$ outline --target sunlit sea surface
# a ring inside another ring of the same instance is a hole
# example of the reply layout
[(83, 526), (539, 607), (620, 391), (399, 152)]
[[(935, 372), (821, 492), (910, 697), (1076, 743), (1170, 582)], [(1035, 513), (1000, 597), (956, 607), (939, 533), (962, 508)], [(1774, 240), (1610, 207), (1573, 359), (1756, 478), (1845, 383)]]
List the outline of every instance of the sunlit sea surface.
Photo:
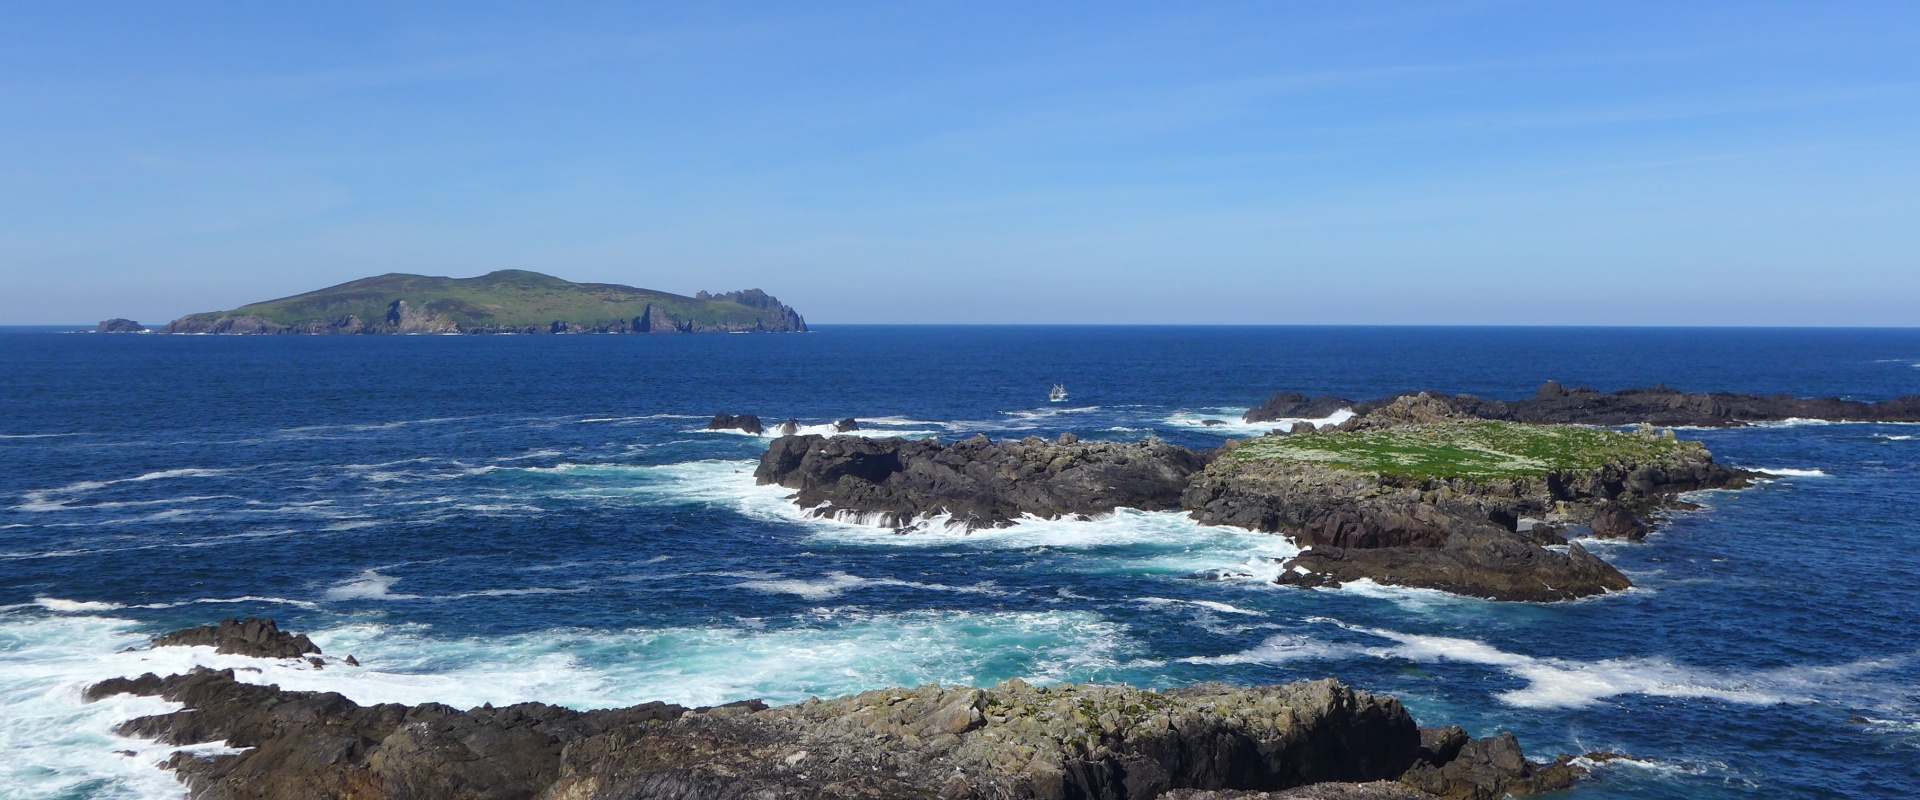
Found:
[[(80, 688), (103, 677), (246, 662), (193, 649), (119, 653), (158, 632), (230, 616), (269, 615), (364, 667), (274, 665), (247, 679), (343, 693), (360, 702), (553, 702), (586, 709), (660, 700), (703, 705), (755, 697), (778, 703), (921, 682), (988, 684), (1001, 680), (1260, 684), (1330, 676), (1401, 697), (1424, 723), (1461, 723), (1478, 736), (1511, 728), (1534, 757), (1601, 749), (1631, 753), (1570, 794), (1576, 799), (1903, 796), (1920, 781), (1920, 425), (1792, 423), (1684, 433), (1736, 466), (1774, 470), (1777, 479), (1744, 491), (1699, 494), (1700, 510), (1668, 517), (1644, 544), (1594, 544), (1638, 584), (1632, 591), (1568, 604), (1507, 604), (1368, 585), (1314, 592), (1270, 585), (1271, 559), (1295, 552), (1288, 540), (1144, 511), (978, 532), (913, 534), (809, 519), (750, 475), (767, 439), (702, 427), (719, 410), (820, 424), (853, 415), (869, 436), (1159, 438), (1201, 448), (1266, 429), (1238, 424), (1238, 413), (1280, 390), (1368, 397), (1425, 388), (1517, 399), (1546, 379), (1607, 389), (1662, 382), (1688, 389), (1880, 398), (1920, 392), (1920, 331), (1795, 330), (1043, 327), (827, 327), (807, 336), (165, 337), (0, 329), (0, 734), (0, 796), (15, 798), (178, 798), (184, 790), (154, 765), (170, 748), (110, 735), (115, 721), (168, 707), (149, 697), (82, 704)], [(1065, 383), (1070, 402), (1047, 403), (1051, 384)]]

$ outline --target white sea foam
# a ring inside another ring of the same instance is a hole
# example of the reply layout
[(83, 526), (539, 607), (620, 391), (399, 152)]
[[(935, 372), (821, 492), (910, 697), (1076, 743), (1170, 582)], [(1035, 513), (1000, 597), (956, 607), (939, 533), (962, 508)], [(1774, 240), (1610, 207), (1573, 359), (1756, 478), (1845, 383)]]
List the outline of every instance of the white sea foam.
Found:
[(179, 706), (156, 698), (121, 695), (92, 703), (82, 702), (81, 690), (97, 680), (145, 672), (114, 651), (144, 644), (147, 638), (132, 631), (132, 623), (82, 616), (47, 617), (0, 614), (0, 719), (0, 754), (0, 796), (21, 800), (64, 800), (83, 797), (89, 800), (177, 800), (186, 794), (172, 774), (154, 767), (177, 748), (113, 735), (112, 727), (129, 718), (175, 710)]
[(102, 601), (79, 601), (67, 599), (48, 597), (39, 597), (34, 600), (34, 605), (53, 611), (64, 613), (87, 613), (114, 610), (125, 607), (121, 604)]
[(1428, 662), (1451, 662), (1489, 666), (1527, 682), (1524, 687), (1494, 694), (1501, 703), (1524, 708), (1558, 708), (1586, 706), (1614, 696), (1637, 695), (1682, 698), (1705, 698), (1743, 704), (1804, 703), (1829, 698), (1842, 702), (1857, 701), (1865, 692), (1859, 679), (1871, 673), (1896, 668), (1910, 660), (1909, 655), (1886, 659), (1868, 659), (1837, 665), (1808, 665), (1772, 670), (1738, 673), (1680, 665), (1664, 657), (1637, 657), (1583, 662), (1510, 653), (1481, 641), (1357, 626), (1322, 618), (1314, 620), (1393, 642), (1385, 647), (1326, 641), (1298, 634), (1277, 635), (1249, 650), (1226, 655), (1185, 659), (1191, 663), (1214, 664), (1274, 663), (1308, 659), (1332, 660), (1363, 657)]
[[(857, 436), (871, 438), (884, 438), (895, 437), (915, 439), (933, 435), (940, 432), (929, 428), (918, 428), (874, 427), (875, 421), (865, 420), (857, 430), (843, 432), (838, 430), (834, 423), (826, 423), (796, 426), (795, 435), (843, 436)], [(692, 433), (714, 433), (747, 436), (758, 438), (774, 438), (782, 435), (778, 422), (766, 426), (761, 433), (756, 434), (736, 429), (713, 430), (697, 429), (686, 431)]]
[(824, 519), (794, 505), (783, 487), (754, 484), (755, 461), (707, 460), (652, 466), (567, 464), (524, 471), (576, 479), (568, 486), (548, 490), (551, 494), (579, 499), (593, 498), (612, 503), (631, 502), (704, 505), (729, 509), (753, 518), (801, 526), (812, 537), (833, 543), (886, 547), (954, 547), (980, 549), (1046, 549), (1086, 551), (1075, 567), (1103, 572), (1185, 575), (1211, 573), (1251, 582), (1270, 582), (1278, 576), (1278, 560), (1298, 555), (1299, 549), (1288, 538), (1231, 527), (1202, 525), (1180, 512), (1125, 509), (1084, 519), (1068, 518), (1049, 520), (1029, 516), (1007, 527), (967, 531), (944, 517), (930, 518), (908, 534), (880, 524), (880, 515), (848, 515)]
[(382, 574), (374, 570), (366, 570), (354, 577), (330, 588), (324, 593), (324, 598), (331, 601), (350, 600), (372, 600), (417, 599), (417, 595), (390, 593), (390, 588), (401, 579), (397, 577)]
[(81, 481), (50, 489), (31, 491), (22, 495), (22, 503), (12, 510), (37, 512), (56, 511), (79, 507), (110, 507), (179, 502), (191, 499), (211, 499), (207, 498), (178, 498), (166, 500), (118, 503), (104, 503), (87, 506), (72, 506), (73, 502), (85, 495), (113, 485), (179, 478), (216, 476), (226, 474), (229, 470), (219, 469), (183, 468), (150, 472), (133, 477), (101, 481)]
[(1216, 612), (1243, 615), (1265, 616), (1262, 612), (1246, 609), (1222, 602), (1206, 600), (1182, 599), (1175, 599), (1155, 597), (1144, 597), (1136, 599), (1139, 603), (1152, 606), (1171, 606), (1188, 605)]
[(1832, 477), (1827, 473), (1818, 469), (1772, 468), (1754, 468), (1753, 471), (1780, 477), (1799, 477), (1803, 478), (1820, 477)]
[(583, 424), (592, 423), (623, 423), (662, 419), (703, 419), (707, 418), (696, 415), (662, 413), (649, 415), (616, 417), (586, 418), (576, 421)]
[(792, 594), (810, 600), (821, 600), (837, 596), (848, 589), (868, 584), (867, 579), (841, 572), (835, 572), (814, 580), (794, 579), (758, 580), (741, 583), (741, 587), (763, 592)]
[(1386, 600), (1406, 610), (1420, 612), (1459, 607), (1467, 604), (1489, 602), (1473, 598), (1425, 588), (1396, 586), (1377, 583), (1368, 577), (1342, 583), (1335, 591), (1365, 597)]
[(188, 672), (194, 665), (236, 669), (239, 680), (303, 691), (337, 691), (359, 703), (438, 701), (461, 708), (539, 700), (580, 708), (620, 707), (650, 700), (707, 705), (757, 697), (778, 703), (857, 692), (886, 686), (937, 683), (988, 684), (1014, 675), (1041, 683), (1098, 678), (1133, 647), (1123, 628), (1087, 612), (914, 612), (878, 615), (828, 612), (810, 615), (793, 627), (656, 628), (610, 631), (563, 629), (500, 637), (437, 637), (425, 626), (350, 625), (309, 632), (329, 656), (355, 655), (366, 667), (331, 662), (321, 671), (299, 659), (267, 660), (219, 654), (207, 647), (140, 648), (149, 636), (129, 620), (38, 615), (0, 614), (0, 753), (0, 796), (30, 800), (79, 797), (130, 800), (183, 797), (184, 791), (171, 774), (153, 767), (177, 748), (111, 735), (111, 728), (125, 719), (179, 708), (158, 699), (120, 696), (89, 704), (79, 697), (85, 686), (110, 677)]
[(813, 580), (755, 575), (756, 579), (738, 584), (739, 587), (761, 592), (791, 594), (810, 600), (822, 600), (836, 597), (851, 589), (870, 586), (910, 588), (930, 591), (1001, 595), (1006, 593), (990, 581), (968, 586), (956, 586), (910, 581), (893, 578), (868, 578), (835, 571)]
[(1342, 409), (1322, 418), (1287, 418), (1249, 424), (1243, 420), (1243, 414), (1249, 409), (1234, 407), (1219, 407), (1192, 411), (1176, 412), (1165, 419), (1166, 424), (1185, 429), (1205, 432), (1227, 437), (1245, 437), (1260, 436), (1275, 430), (1286, 431), (1299, 422), (1307, 422), (1316, 426), (1341, 424), (1356, 415), (1349, 409)]

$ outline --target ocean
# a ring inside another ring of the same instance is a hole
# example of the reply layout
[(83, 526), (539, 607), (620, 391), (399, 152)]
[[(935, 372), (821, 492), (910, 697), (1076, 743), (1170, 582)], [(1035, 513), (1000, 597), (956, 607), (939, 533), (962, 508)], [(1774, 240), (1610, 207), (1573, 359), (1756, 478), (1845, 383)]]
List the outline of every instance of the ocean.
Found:
[[(870, 436), (1160, 438), (1197, 447), (1262, 432), (1237, 416), (1279, 390), (1367, 398), (1417, 388), (1517, 399), (1547, 379), (1608, 389), (1663, 383), (1686, 389), (1882, 399), (1920, 392), (1920, 330), (1513, 328), (823, 326), (808, 335), (288, 337), (94, 335), (0, 328), (0, 796), (11, 798), (180, 798), (185, 790), (155, 764), (172, 749), (110, 734), (116, 721), (168, 707), (151, 697), (82, 704), (79, 690), (96, 679), (205, 665), (259, 667), (244, 679), (340, 692), (359, 702), (556, 703), (586, 709), (658, 700), (704, 705), (757, 697), (777, 704), (900, 684), (1091, 681), (1164, 687), (1206, 681), (1258, 684), (1328, 677), (1400, 697), (1424, 724), (1460, 723), (1476, 736), (1511, 729), (1534, 758), (1603, 749), (1631, 753), (1567, 795), (1575, 799), (1905, 797), (1920, 783), (1920, 425), (1789, 422), (1726, 430), (1684, 430), (1732, 465), (1769, 471), (1772, 479), (1743, 491), (1699, 493), (1699, 510), (1669, 515), (1644, 543), (1593, 543), (1637, 588), (1566, 604), (1502, 603), (1365, 584), (1313, 591), (1271, 586), (1272, 559), (1296, 552), (1284, 537), (1196, 525), (1177, 512), (1123, 512), (1089, 521), (1034, 521), (995, 531), (908, 534), (808, 518), (750, 475), (767, 438), (702, 429), (716, 411), (822, 424), (852, 415)], [(170, 629), (244, 615), (270, 616), (364, 666), (272, 664), (181, 649), (120, 652)], [(1046, 402), (1054, 382), (1071, 390), (1068, 403)]]

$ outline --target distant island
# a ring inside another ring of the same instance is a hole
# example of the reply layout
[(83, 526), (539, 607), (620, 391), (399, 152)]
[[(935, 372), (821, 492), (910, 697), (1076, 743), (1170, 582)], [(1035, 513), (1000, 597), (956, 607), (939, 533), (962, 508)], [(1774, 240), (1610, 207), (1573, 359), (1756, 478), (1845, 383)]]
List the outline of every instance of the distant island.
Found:
[[(200, 334), (462, 334), (806, 332), (808, 327), (800, 314), (758, 288), (713, 295), (703, 291), (691, 297), (615, 284), (577, 283), (530, 271), (504, 270), (464, 279), (395, 273), (362, 279), (295, 296), (246, 305), (231, 310), (191, 314), (167, 324), (159, 333)], [(145, 329), (132, 320), (116, 319), (100, 323), (99, 332), (137, 332)]]

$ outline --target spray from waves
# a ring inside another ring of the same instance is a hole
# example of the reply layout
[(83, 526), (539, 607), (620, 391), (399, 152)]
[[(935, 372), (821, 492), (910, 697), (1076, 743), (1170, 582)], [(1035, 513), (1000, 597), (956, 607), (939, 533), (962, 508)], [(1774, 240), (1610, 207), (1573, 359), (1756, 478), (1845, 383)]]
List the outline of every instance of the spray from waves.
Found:
[(323, 595), (324, 599), (331, 601), (358, 600), (377, 600), (418, 599), (418, 595), (390, 593), (389, 589), (400, 580), (399, 577), (383, 575), (375, 570), (365, 570), (353, 578), (329, 588)]
[(870, 547), (946, 548), (1067, 551), (1077, 555), (1068, 568), (1118, 574), (1203, 575), (1228, 580), (1270, 584), (1279, 575), (1278, 561), (1297, 555), (1301, 550), (1286, 537), (1225, 526), (1204, 526), (1180, 512), (1124, 509), (1083, 519), (1027, 517), (1008, 527), (967, 531), (944, 516), (923, 520), (908, 533), (898, 533), (876, 515), (819, 516), (790, 502), (784, 487), (756, 485), (753, 476), (756, 461), (708, 460), (654, 466), (574, 465), (528, 469), (524, 472), (563, 478), (566, 484), (545, 490), (550, 495), (606, 501), (705, 506), (728, 509), (751, 518), (800, 526), (813, 538), (824, 543)]
[(1337, 425), (1356, 415), (1349, 409), (1341, 409), (1328, 416), (1319, 418), (1287, 418), (1255, 423), (1244, 422), (1242, 415), (1249, 409), (1241, 407), (1219, 407), (1194, 411), (1183, 411), (1172, 414), (1164, 420), (1166, 424), (1183, 429), (1205, 432), (1226, 437), (1243, 437), (1260, 436), (1274, 430), (1286, 431), (1298, 422), (1307, 422), (1316, 426)]
[[(22, 503), (12, 508), (17, 511), (43, 512), (76, 508), (72, 504), (84, 495), (115, 485), (133, 483), (141, 483), (159, 480), (194, 477), (211, 477), (227, 474), (228, 470), (218, 469), (182, 468), (150, 472), (129, 478), (100, 481), (81, 481), (55, 488), (28, 492), (22, 495)], [(153, 502), (180, 502), (176, 499)], [(124, 503), (118, 505), (133, 505), (133, 503)]]
[(1804, 478), (1831, 477), (1831, 475), (1819, 469), (1770, 468), (1753, 468), (1753, 471), (1782, 478), (1793, 477)]
[(1476, 640), (1363, 627), (1325, 618), (1309, 619), (1394, 643), (1383, 647), (1326, 640), (1295, 633), (1272, 636), (1254, 648), (1232, 654), (1181, 659), (1194, 664), (1275, 664), (1301, 660), (1338, 660), (1352, 658), (1397, 659), (1424, 663), (1449, 662), (1491, 666), (1527, 683), (1523, 688), (1494, 694), (1495, 699), (1511, 706), (1540, 709), (1588, 706), (1610, 697), (1632, 695), (1678, 698), (1705, 698), (1731, 703), (1765, 705), (1824, 701), (1855, 703), (1875, 692), (1861, 680), (1871, 674), (1899, 668), (1912, 660), (1912, 654), (1833, 665), (1807, 665), (1742, 673), (1722, 673), (1681, 665), (1662, 657), (1640, 657), (1583, 662), (1510, 653)]
[(0, 615), (0, 718), (0, 753), (0, 796), (25, 800), (61, 800), (83, 797), (93, 800), (178, 800), (185, 792), (172, 774), (154, 767), (178, 748), (115, 735), (111, 729), (128, 718), (177, 710), (180, 706), (154, 698), (122, 695), (91, 703), (81, 701), (83, 687), (106, 678), (138, 674), (148, 670), (118, 650), (145, 645), (147, 637), (137, 632), (131, 622), (93, 617)]
[(1906, 441), (1914, 439), (1915, 435), (1902, 435), (1880, 434), (1876, 434), (1876, 437), (1889, 441)]

